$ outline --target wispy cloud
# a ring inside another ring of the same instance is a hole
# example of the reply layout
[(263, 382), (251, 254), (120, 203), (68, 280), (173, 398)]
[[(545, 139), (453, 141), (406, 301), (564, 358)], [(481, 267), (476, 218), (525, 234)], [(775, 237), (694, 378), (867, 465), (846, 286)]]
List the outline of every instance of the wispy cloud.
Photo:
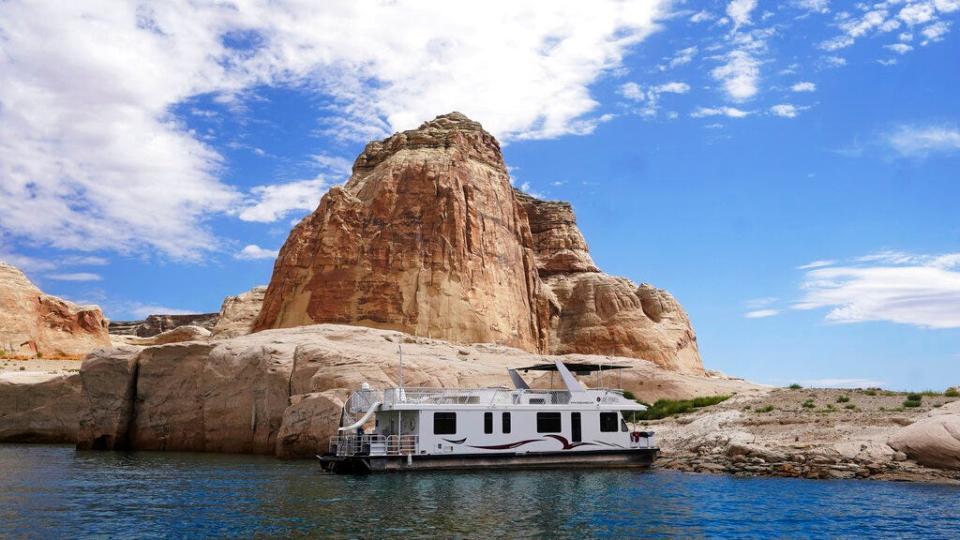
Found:
[(85, 282), (92, 281), (99, 281), (103, 279), (99, 274), (86, 272), (78, 272), (74, 273), (61, 273), (45, 274), (44, 277), (48, 279), (60, 281)]
[(777, 104), (770, 107), (770, 112), (775, 116), (786, 118), (793, 118), (797, 116), (798, 112), (798, 108), (791, 104)]
[(126, 312), (131, 314), (139, 319), (143, 319), (151, 315), (183, 315), (196, 313), (196, 311), (165, 306), (161, 305), (145, 304), (134, 304), (128, 308)]
[(754, 319), (757, 318), (766, 318), (778, 315), (780, 312), (780, 310), (774, 309), (763, 309), (759, 310), (748, 311), (744, 316), (746, 318)]
[(733, 107), (699, 107), (691, 113), (691, 116), (697, 118), (703, 117), (722, 116), (733, 118), (742, 118), (751, 114), (751, 112)]
[(797, 267), (797, 268), (802, 270), (819, 268), (835, 264), (836, 260), (816, 260), (811, 262)]
[(930, 328), (960, 328), (960, 252), (937, 255), (920, 255), (888, 251), (861, 257), (849, 264), (811, 269), (806, 272), (802, 285), (804, 291), (803, 298), (792, 307), (805, 310), (828, 308), (827, 321), (837, 323), (853, 323), (869, 321), (885, 321)]
[(675, 81), (645, 87), (635, 82), (630, 81), (621, 85), (618, 90), (621, 96), (635, 103), (635, 107), (634, 112), (642, 116), (651, 117), (656, 116), (659, 110), (660, 96), (663, 94), (684, 94), (690, 91), (690, 87), (687, 83)]
[(246, 246), (239, 252), (235, 255), (235, 259), (248, 260), (275, 259), (278, 255), (278, 250), (267, 249), (254, 244), (251, 244)]
[(956, 127), (932, 125), (901, 125), (884, 135), (885, 142), (899, 154), (909, 157), (924, 157), (937, 153), (951, 153), (960, 150), (960, 131)]
[(812, 92), (816, 91), (816, 87), (815, 83), (807, 81), (804, 81), (795, 83), (791, 87), (792, 92)]

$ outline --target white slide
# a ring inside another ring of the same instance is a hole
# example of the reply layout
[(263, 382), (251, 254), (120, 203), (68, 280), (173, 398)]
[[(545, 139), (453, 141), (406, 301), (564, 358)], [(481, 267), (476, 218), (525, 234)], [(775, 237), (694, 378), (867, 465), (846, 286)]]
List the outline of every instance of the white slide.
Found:
[(383, 403), (379, 401), (372, 404), (371, 406), (362, 418), (353, 424), (349, 426), (342, 427), (337, 430), (339, 431), (347, 431), (354, 430), (366, 423), (373, 415), (378, 407)]

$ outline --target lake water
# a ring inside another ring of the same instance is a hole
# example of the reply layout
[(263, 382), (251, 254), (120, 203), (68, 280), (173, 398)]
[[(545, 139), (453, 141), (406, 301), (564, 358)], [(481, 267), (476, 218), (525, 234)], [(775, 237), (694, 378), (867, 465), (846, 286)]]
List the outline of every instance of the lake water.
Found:
[(313, 461), (286, 462), (264, 457), (179, 453), (120, 453), (78, 452), (63, 446), (0, 445), (0, 536), (19, 538), (84, 537), (141, 538), (354, 537), (446, 538), (533, 537), (566, 538), (599, 537), (871, 537), (960, 538), (960, 487), (863, 481), (821, 481), (732, 477), (656, 471), (557, 471), (450, 473), (404, 473), (358, 477), (327, 475)]

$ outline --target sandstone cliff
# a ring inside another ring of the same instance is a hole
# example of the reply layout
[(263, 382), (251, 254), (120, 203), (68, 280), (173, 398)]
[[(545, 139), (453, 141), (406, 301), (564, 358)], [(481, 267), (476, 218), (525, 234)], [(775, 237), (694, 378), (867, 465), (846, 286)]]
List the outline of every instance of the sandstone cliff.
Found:
[(51, 295), (45, 294), (38, 288), (17, 268), (0, 262), (0, 350), (15, 356), (80, 357), (98, 347), (109, 347), (111, 343), (107, 331), (107, 322), (98, 306), (80, 306)]
[(318, 323), (340, 323), (399, 330), (421, 336), (466, 343), (491, 342), (547, 354), (578, 353), (618, 355), (648, 359), (668, 369), (703, 374), (694, 332), (681, 306), (667, 292), (601, 273), (594, 263), (569, 203), (541, 201), (512, 189), (498, 142), (478, 124), (458, 113), (451, 113), (367, 146), (355, 162), (350, 180), (342, 187), (334, 187), (321, 200), (318, 209), (294, 228), (279, 255), (253, 331)]
[(223, 303), (215, 324), (211, 329), (213, 337), (221, 339), (240, 336), (250, 333), (253, 325), (262, 307), (264, 296), (266, 292), (266, 286), (259, 286), (235, 296), (228, 296)]

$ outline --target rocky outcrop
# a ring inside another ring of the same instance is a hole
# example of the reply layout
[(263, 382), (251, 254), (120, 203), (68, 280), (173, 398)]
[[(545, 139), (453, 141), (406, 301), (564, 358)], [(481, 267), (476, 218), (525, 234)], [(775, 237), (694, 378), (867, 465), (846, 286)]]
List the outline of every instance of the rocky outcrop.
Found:
[(210, 330), (218, 321), (218, 313), (206, 313), (204, 314), (188, 314), (166, 315), (162, 314), (152, 315), (141, 321), (119, 321), (110, 323), (109, 330), (112, 335), (132, 335), (143, 338), (156, 336), (182, 326), (198, 326)]
[[(543, 362), (545, 358), (512, 348), (490, 344), (468, 346), (357, 326), (317, 325), (265, 331), (229, 339), (99, 351), (85, 360), (81, 370), (82, 389), (80, 410), (78, 448), (120, 448), (273, 454), (285, 457), (311, 456), (326, 448), (327, 437), (337, 429), (342, 401), (365, 381), (377, 389), (396, 385), (398, 374), (397, 347), (404, 347), (404, 383), (409, 386), (468, 387), (510, 384), (506, 369)], [(631, 367), (617, 372), (618, 382), (644, 400), (744, 391), (755, 386), (739, 380), (701, 377), (674, 373), (645, 360), (570, 355), (568, 361), (614, 361)], [(583, 381), (597, 386), (605, 382), (591, 378)], [(546, 383), (527, 376), (533, 386)]]
[(79, 358), (98, 347), (110, 347), (110, 341), (107, 331), (107, 322), (98, 306), (79, 306), (57, 297), (45, 294), (38, 288), (18, 269), (0, 262), (0, 351), (11, 356)]
[(892, 447), (903, 452), (912, 459), (926, 466), (947, 469), (960, 470), (960, 401), (944, 407), (939, 413), (920, 420), (899, 430), (890, 437), (888, 444)]
[(80, 390), (80, 376), (76, 373), (68, 375), (31, 372), (9, 372), (0, 374), (0, 442), (39, 443), (73, 443), (77, 440), (78, 419), (81, 411)]
[(593, 261), (569, 203), (542, 201), (513, 190), (498, 142), (477, 123), (456, 112), (441, 116), (419, 127), (367, 145), (354, 164), (352, 178), (342, 187), (334, 187), (323, 197), (317, 210), (294, 228), (279, 254), (254, 331), (319, 323), (341, 323), (396, 330), (463, 343), (493, 342), (541, 353), (613, 354), (648, 359), (668, 369), (703, 374), (694, 332), (680, 305), (666, 292), (600, 273)]
[(211, 330), (214, 338), (223, 339), (249, 334), (252, 330), (254, 322), (259, 314), (262, 307), (267, 286), (259, 286), (235, 296), (230, 296), (225, 299), (220, 310), (216, 323)]

